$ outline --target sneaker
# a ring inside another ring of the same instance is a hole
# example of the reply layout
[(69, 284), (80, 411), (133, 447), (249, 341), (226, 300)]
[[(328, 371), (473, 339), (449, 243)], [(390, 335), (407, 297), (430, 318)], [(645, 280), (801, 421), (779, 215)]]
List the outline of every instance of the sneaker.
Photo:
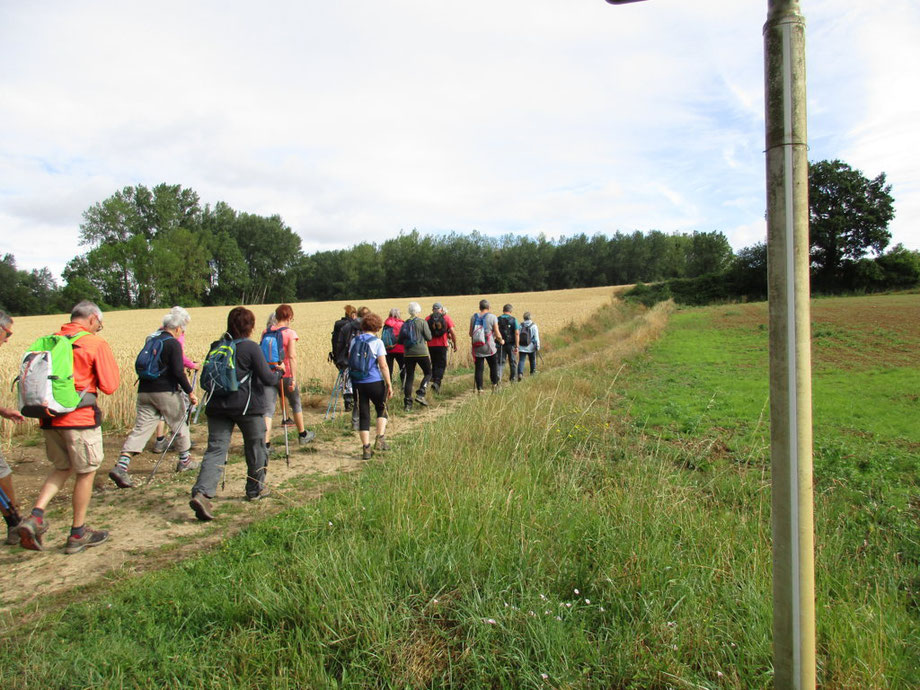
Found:
[(190, 461), (186, 463), (180, 462), (182, 461), (177, 461), (175, 472), (180, 473), (198, 469), (201, 464), (199, 461)]
[(5, 539), (4, 545), (18, 545), (20, 542), (20, 535), (18, 529), (18, 523), (16, 526), (8, 525), (6, 541)]
[(165, 437), (161, 440), (156, 440), (153, 449), (153, 454), (161, 454), (165, 452), (167, 448), (169, 441), (169, 437)]
[(34, 516), (29, 516), (22, 520), (17, 527), (21, 546), (26, 549), (39, 551), (43, 551), (42, 536), (48, 529), (49, 525), (47, 519), (42, 520), (40, 524)]
[(258, 494), (254, 496), (246, 495), (246, 500), (251, 502), (254, 501), (258, 501), (262, 500), (271, 496), (271, 492), (269, 488), (265, 488)]
[(424, 397), (420, 395), (416, 395), (414, 399), (416, 403), (424, 407), (428, 407), (428, 404)]
[(431, 384), (431, 388), (433, 392), (438, 393), (440, 392), (440, 382), (432, 382)]
[(299, 445), (303, 446), (309, 443), (315, 439), (315, 432), (309, 431), (311, 430), (306, 430), (304, 435), (298, 435), (298, 441)]
[(121, 489), (129, 488), (133, 488), (133, 483), (126, 470), (116, 465), (108, 474), (109, 478)]
[(370, 460), (373, 456), (373, 451), (371, 448), (370, 444), (363, 446), (362, 460)]
[(205, 495), (201, 494), (195, 494), (190, 501), (189, 505), (195, 513), (196, 518), (201, 521), (209, 521), (214, 519), (214, 516), (211, 511), (212, 507), (211, 503)]
[(86, 529), (83, 536), (79, 538), (72, 535), (68, 537), (64, 550), (65, 554), (73, 554), (78, 553), (89, 547), (97, 546), (107, 540), (109, 533), (104, 530), (96, 530)]
[(388, 451), (389, 447), (383, 435), (378, 435), (375, 440), (374, 449), (382, 451)]

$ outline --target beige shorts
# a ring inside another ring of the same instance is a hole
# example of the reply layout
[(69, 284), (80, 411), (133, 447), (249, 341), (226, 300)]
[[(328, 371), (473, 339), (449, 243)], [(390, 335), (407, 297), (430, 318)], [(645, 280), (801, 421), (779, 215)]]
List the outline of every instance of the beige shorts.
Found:
[(101, 427), (89, 429), (44, 429), (47, 456), (56, 470), (72, 470), (78, 474), (83, 474), (95, 472), (101, 464), (103, 457), (103, 443)]

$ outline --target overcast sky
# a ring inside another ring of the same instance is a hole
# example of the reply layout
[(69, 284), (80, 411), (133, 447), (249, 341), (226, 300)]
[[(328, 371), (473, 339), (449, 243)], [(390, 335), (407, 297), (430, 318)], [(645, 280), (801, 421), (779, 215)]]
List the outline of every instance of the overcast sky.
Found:
[[(0, 2), (0, 253), (13, 252), (20, 268), (50, 267), (56, 274), (81, 249), (78, 234), (83, 211), (127, 185), (169, 183), (195, 189), (204, 204), (225, 201), (238, 211), (280, 216), (301, 238), (305, 252), (383, 241), (404, 231), (562, 236), (653, 229), (669, 232), (724, 231), (735, 250), (765, 239), (762, 29), (767, 0), (657, 0), (617, 7), (600, 0), (467, 0), (457, 4), (427, 0), (171, 1)], [(892, 240), (920, 250), (920, 1), (802, 0), (807, 27), (810, 160), (840, 158), (871, 177), (886, 172), (897, 207)]]

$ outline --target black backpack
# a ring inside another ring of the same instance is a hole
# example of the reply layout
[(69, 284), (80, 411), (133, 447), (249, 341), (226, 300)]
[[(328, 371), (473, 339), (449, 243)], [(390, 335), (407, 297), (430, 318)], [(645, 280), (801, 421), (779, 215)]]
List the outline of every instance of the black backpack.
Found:
[(447, 333), (448, 330), (445, 318), (443, 314), (439, 312), (433, 312), (428, 320), (432, 338), (437, 338)]
[(530, 324), (528, 326), (522, 325), (520, 329), (519, 340), (519, 345), (525, 347), (530, 345), (532, 340), (532, 333)]
[(503, 340), (508, 344), (513, 344), (515, 320), (514, 317), (507, 314), (503, 314), (498, 317), (498, 326)]

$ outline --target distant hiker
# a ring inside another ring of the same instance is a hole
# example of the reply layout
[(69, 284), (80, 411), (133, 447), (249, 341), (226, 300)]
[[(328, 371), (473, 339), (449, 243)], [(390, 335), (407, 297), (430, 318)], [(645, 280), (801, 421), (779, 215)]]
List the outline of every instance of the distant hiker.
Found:
[[(332, 332), (331, 339), (331, 348), (329, 354), (329, 360), (334, 363), (341, 373), (347, 369), (346, 365), (342, 360), (339, 350), (339, 335), (344, 326), (348, 325), (357, 318), (357, 311), (354, 306), (347, 304), (344, 308), (344, 316), (335, 322)], [(346, 411), (351, 410), (353, 405), (353, 393), (346, 375), (343, 397), (344, 406)]]
[[(346, 374), (345, 383), (345, 394), (351, 394), (353, 393), (351, 378), (347, 375), (347, 362), (350, 344), (352, 339), (361, 332), (361, 325), (360, 320), (370, 311), (368, 307), (362, 306), (357, 310), (355, 319), (342, 326), (337, 337), (337, 358), (336, 362), (340, 369), (344, 370)], [(356, 406), (351, 405), (352, 425), (353, 430), (357, 431), (359, 422), (359, 414)]]
[(497, 318), (498, 328), (501, 334), (503, 343), (499, 349), (498, 360), (498, 379), (502, 378), (506, 357), (509, 365), (509, 381), (514, 382), (517, 377), (517, 359), (519, 344), (519, 325), (517, 320), (512, 314), (514, 307), (510, 304), (504, 304), (502, 315)]
[(398, 364), (401, 379), (404, 383), (404, 347), (398, 340), (404, 322), (401, 318), (400, 310), (397, 308), (392, 308), (389, 313), (389, 317), (385, 321), (381, 338), (386, 350), (386, 359), (391, 381), (394, 373), (394, 363)]
[[(298, 444), (305, 445), (315, 438), (315, 433), (305, 429), (300, 392), (296, 383), (297, 357), (296, 341), (300, 338), (290, 325), (294, 317), (292, 307), (286, 303), (278, 306), (269, 319), (270, 323), (262, 334), (260, 345), (269, 365), (283, 365), (285, 374), (281, 386), (288, 404), (287, 413), (291, 415), (298, 431)], [(278, 388), (265, 389), (265, 415), (266, 433), (265, 438), (266, 446), (270, 448), (270, 438), (273, 417), (280, 392)]]
[[(191, 319), (189, 312), (180, 306), (173, 306), (171, 312), (181, 318), (183, 331), (180, 336), (176, 338), (182, 351), (183, 364), (185, 369), (195, 371), (200, 370), (200, 365), (188, 357), (185, 352), (185, 332)], [(157, 426), (156, 435), (153, 451), (156, 454), (160, 454), (166, 451), (169, 438), (166, 434), (167, 424), (161, 419)], [(192, 442), (190, 448), (194, 448), (194, 442)]]
[(149, 336), (137, 358), (135, 366), (138, 373), (138, 390), (136, 406), (136, 421), (134, 427), (124, 442), (117, 463), (107, 476), (120, 488), (129, 488), (133, 486), (128, 470), (132, 457), (143, 450), (162, 416), (173, 431), (175, 448), (179, 455), (175, 472), (181, 472), (196, 469), (199, 465), (190, 461), (190, 435), (187, 421), (189, 405), (197, 405), (198, 399), (186, 375), (178, 337), (184, 334), (184, 326), (187, 322), (181, 313), (171, 311), (164, 317), (162, 328)]
[(247, 500), (258, 500), (269, 495), (265, 480), (268, 453), (265, 443), (265, 389), (277, 388), (284, 374), (283, 364), (271, 369), (258, 345), (249, 338), (256, 322), (252, 312), (244, 307), (236, 307), (228, 313), (226, 333), (211, 345), (204, 365), (201, 384), (207, 395), (205, 410), (208, 422), (208, 445), (203, 457), (197, 481), (193, 487), (189, 504), (198, 519), (204, 521), (213, 519), (212, 504), (225, 465), (234, 425), (242, 431), (247, 472), (245, 495)]
[(431, 362), (428, 350), (427, 341), (432, 339), (432, 335), (427, 322), (419, 317), (421, 310), (420, 304), (416, 302), (410, 302), (408, 306), (409, 319), (405, 321), (401, 330), (398, 341), (404, 346), (404, 367), (405, 375), (403, 386), (405, 411), (410, 412), (413, 406), (413, 390), (415, 371), (417, 366), (423, 371), (423, 377), (419, 387), (415, 393), (414, 401), (423, 406), (427, 406), (426, 393), (432, 375)]
[[(386, 402), (393, 394), (390, 371), (387, 365), (386, 349), (381, 339), (376, 336), (382, 326), (380, 316), (369, 312), (362, 318), (362, 332), (351, 341), (349, 356), (349, 370), (356, 396), (356, 401), (359, 411), (359, 436), (362, 446), (362, 459), (371, 459), (374, 450), (387, 451), (388, 447), (385, 438), (387, 419)], [(376, 437), (373, 451), (370, 444), (370, 406), (373, 402), (376, 414)]]
[(491, 383), (494, 391), (500, 381), (497, 359), (497, 344), (505, 344), (498, 328), (497, 317), (490, 312), (490, 302), (484, 299), (479, 302), (479, 311), (471, 316), (469, 332), (471, 338), (472, 352), (475, 364), (474, 379), (477, 392), (481, 393), (483, 389), (484, 365), (488, 363)]
[[(9, 502), (9, 507), (0, 507), (5, 522), (7, 526), (7, 534), (4, 544), (9, 545), (19, 544), (20, 538), (17, 528), (20, 522), (16, 497), (11, 475), (11, 469), (0, 452), (0, 488), (6, 496)], [(5, 312), (0, 309), (0, 345), (6, 343), (13, 334), (13, 319)], [(26, 418), (15, 408), (0, 407), (0, 416), (18, 424), (23, 422)]]
[(46, 453), (54, 468), (41, 488), (31, 515), (22, 520), (18, 528), (21, 544), (26, 549), (43, 550), (42, 536), (48, 529), (48, 521), (44, 516), (46, 507), (70, 477), (74, 474), (72, 527), (64, 549), (68, 555), (105, 542), (109, 532), (86, 528), (85, 520), (92, 494), (95, 475), (103, 459), (102, 413), (96, 403), (97, 391), (112, 395), (120, 383), (119, 369), (108, 343), (97, 335), (103, 328), (103, 314), (97, 305), (89, 301), (80, 301), (72, 310), (70, 322), (63, 325), (56, 335), (66, 336), (72, 343), (73, 384), (76, 390), (82, 393), (81, 406), (57, 416), (41, 418), (40, 424), (45, 439)]
[(522, 378), (524, 370), (525, 358), (525, 354), (529, 361), (530, 375), (537, 373), (536, 363), (537, 353), (540, 349), (540, 343), (539, 330), (537, 324), (532, 321), (531, 312), (524, 312), (523, 317), (524, 321), (520, 324), (519, 337), (519, 360), (517, 373), (518, 381)]
[(432, 364), (432, 377), (431, 386), (435, 393), (439, 392), (448, 361), (448, 345), (455, 353), (457, 349), (454, 323), (440, 302), (435, 302), (432, 308), (432, 312), (426, 319), (433, 338), (428, 342), (428, 346)]

